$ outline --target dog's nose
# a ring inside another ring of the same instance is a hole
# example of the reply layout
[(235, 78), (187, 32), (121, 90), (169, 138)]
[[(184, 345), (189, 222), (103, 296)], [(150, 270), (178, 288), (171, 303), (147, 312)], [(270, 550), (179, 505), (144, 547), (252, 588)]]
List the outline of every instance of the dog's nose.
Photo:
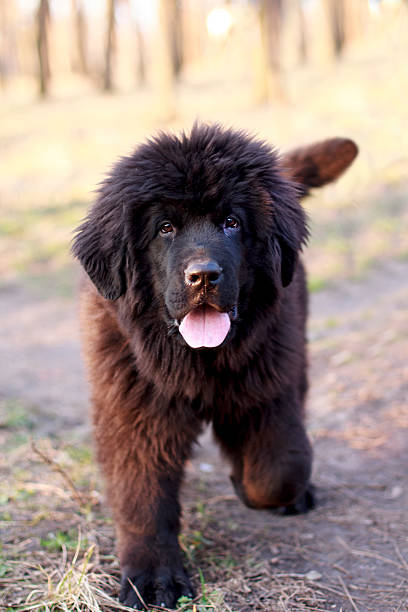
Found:
[(205, 259), (207, 260), (197, 260), (190, 263), (184, 272), (186, 285), (197, 288), (205, 287), (210, 288), (216, 286), (220, 279), (222, 272), (222, 268), (213, 260)]

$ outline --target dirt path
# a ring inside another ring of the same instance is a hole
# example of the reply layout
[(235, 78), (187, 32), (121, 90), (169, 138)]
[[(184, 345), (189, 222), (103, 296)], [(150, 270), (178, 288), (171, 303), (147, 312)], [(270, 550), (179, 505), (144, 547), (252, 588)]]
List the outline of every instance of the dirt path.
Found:
[[(315, 446), (315, 478), (319, 503), (318, 508), (307, 516), (285, 517), (245, 509), (233, 494), (228, 477), (228, 467), (221, 462), (208, 431), (188, 468), (183, 497), (185, 509), (185, 548), (193, 566), (202, 568), (207, 589), (224, 596), (225, 604), (218, 604), (217, 610), (249, 611), (254, 610), (353, 610), (408, 611), (408, 266), (406, 262), (389, 264), (360, 281), (312, 295), (310, 329), (311, 388), (309, 399), (309, 428)], [(57, 435), (65, 428), (87, 438), (86, 391), (80, 357), (75, 304), (67, 300), (47, 299), (19, 287), (8, 287), (0, 295), (0, 312), (6, 341), (0, 344), (0, 398), (4, 403), (18, 401), (35, 415), (35, 428), (43, 436)]]

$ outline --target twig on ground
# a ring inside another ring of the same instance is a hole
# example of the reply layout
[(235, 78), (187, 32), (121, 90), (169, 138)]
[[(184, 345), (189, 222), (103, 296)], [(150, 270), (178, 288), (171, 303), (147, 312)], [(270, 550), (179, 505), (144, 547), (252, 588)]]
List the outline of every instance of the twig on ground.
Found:
[(337, 537), (337, 539), (342, 546), (351, 554), (358, 556), (362, 556), (364, 557), (376, 559), (393, 565), (401, 569), (403, 566), (399, 563), (389, 558), (371, 551), (364, 551), (351, 548), (341, 537)]
[(127, 579), (133, 589), (140, 600), (146, 611), (147, 609), (148, 611), (148, 607), (145, 602), (138, 589), (135, 584), (134, 585), (130, 578)]
[(403, 556), (397, 544), (395, 547), (396, 553), (402, 564), (408, 575), (408, 564), (406, 560)]
[(65, 481), (68, 485), (74, 497), (78, 504), (82, 507), (86, 505), (86, 503), (84, 499), (75, 486), (72, 480), (65, 470), (55, 461), (48, 455), (43, 451), (39, 449), (33, 440), (31, 440), (31, 447), (34, 452), (48, 465), (55, 471), (60, 474)]
[(341, 575), (339, 575), (339, 582), (340, 582), (347, 597), (355, 612), (359, 612), (359, 608), (356, 605)]
[(349, 572), (344, 568), (341, 566), (337, 564), (333, 564), (332, 567), (337, 570), (343, 572), (346, 576), (350, 577), (351, 576)]

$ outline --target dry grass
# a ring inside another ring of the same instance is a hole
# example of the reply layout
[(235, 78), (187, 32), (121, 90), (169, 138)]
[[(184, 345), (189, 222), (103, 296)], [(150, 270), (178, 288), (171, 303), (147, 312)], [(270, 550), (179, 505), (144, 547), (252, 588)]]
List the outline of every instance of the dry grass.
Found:
[[(407, 604), (408, 574), (402, 507), (381, 503), (386, 486), (381, 483), (365, 484), (337, 479), (335, 473), (329, 483), (320, 482), (321, 507), (306, 517), (285, 518), (245, 509), (231, 493), (225, 493), (227, 475), (223, 473), (209, 475), (205, 478), (196, 469), (189, 470), (188, 485), (183, 492), (184, 522), (180, 541), (198, 596), (194, 601), (184, 600), (178, 608), (186, 612), (248, 612), (252, 611), (321, 612), (331, 610), (405, 610)], [(112, 525), (94, 490), (95, 466), (89, 462), (85, 446), (70, 446), (66, 440), (54, 439), (53, 444), (48, 440), (8, 446), (9, 463), (0, 492), (3, 505), (0, 525), (3, 535), (3, 548), (0, 555), (0, 596), (4, 609), (23, 610), (96, 612), (129, 609), (118, 604), (119, 568), (114, 552), (114, 537)], [(12, 434), (27, 427), (21, 411), (18, 420), (11, 419), (3, 433), (8, 432), (9, 443)], [(400, 490), (390, 495), (402, 501)], [(389, 525), (399, 525), (398, 531), (389, 531)], [(376, 607), (377, 598), (382, 607)]]
[(129, 609), (119, 606), (117, 602), (106, 593), (106, 587), (112, 579), (108, 576), (94, 571), (92, 560), (94, 544), (87, 550), (84, 555), (80, 556), (81, 543), (79, 534), (77, 547), (72, 560), (68, 561), (67, 551), (64, 546), (62, 557), (58, 567), (17, 561), (11, 562), (11, 568), (16, 568), (12, 579), (3, 581), (6, 592), (13, 590), (14, 596), (18, 598), (19, 591), (29, 593), (18, 610), (42, 610), (46, 611), (59, 610), (66, 612), (89, 610), (93, 612), (99, 612), (109, 606), (119, 609)]

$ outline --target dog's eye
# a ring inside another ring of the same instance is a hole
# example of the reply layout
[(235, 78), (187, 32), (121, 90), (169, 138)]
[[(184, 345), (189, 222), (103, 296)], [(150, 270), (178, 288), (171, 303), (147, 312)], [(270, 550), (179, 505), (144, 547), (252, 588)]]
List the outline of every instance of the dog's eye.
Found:
[(160, 230), (159, 230), (161, 234), (166, 234), (170, 233), (174, 231), (174, 229), (173, 225), (169, 222), (165, 222), (160, 226)]
[(230, 215), (225, 219), (224, 224), (224, 229), (232, 229), (234, 230), (239, 229), (240, 225), (239, 221), (234, 217), (234, 216)]

